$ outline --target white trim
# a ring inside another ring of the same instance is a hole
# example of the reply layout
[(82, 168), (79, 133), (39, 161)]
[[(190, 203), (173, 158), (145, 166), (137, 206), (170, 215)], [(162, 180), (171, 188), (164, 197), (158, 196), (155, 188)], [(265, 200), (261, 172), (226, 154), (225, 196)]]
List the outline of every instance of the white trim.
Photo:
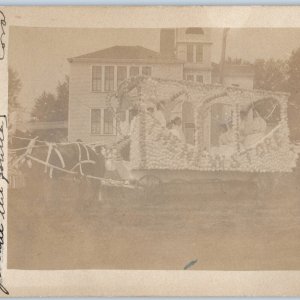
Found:
[(104, 84), (105, 77), (104, 79), (105, 71), (105, 67), (103, 64), (102, 69), (102, 77), (101, 88), (101, 92), (105, 92), (104, 91), (105, 82)]
[[(113, 89), (114, 91), (117, 90), (118, 86), (116, 85), (118, 85), (117, 78), (117, 73), (118, 65), (114, 65), (113, 68), (114, 66), (114, 70), (113, 74), (114, 72), (114, 76)], [(126, 65), (125, 67), (127, 67)]]
[(101, 108), (101, 135), (104, 135), (104, 109), (106, 108)]

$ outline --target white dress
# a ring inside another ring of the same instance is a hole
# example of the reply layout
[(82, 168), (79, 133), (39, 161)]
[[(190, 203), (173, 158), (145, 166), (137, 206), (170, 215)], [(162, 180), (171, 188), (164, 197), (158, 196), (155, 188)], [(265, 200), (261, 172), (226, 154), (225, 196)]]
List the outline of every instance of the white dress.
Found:
[(162, 111), (160, 110), (156, 110), (154, 113), (154, 118), (159, 121), (159, 123), (162, 125), (160, 126), (166, 127), (166, 119)]
[(173, 126), (174, 127), (170, 130), (172, 134), (175, 134), (173, 135), (177, 136), (177, 138), (183, 142), (185, 142), (185, 139), (181, 126), (175, 126), (177, 125)]
[(247, 135), (244, 142), (245, 148), (250, 148), (248, 147), (254, 146), (261, 140), (262, 140), (265, 135), (267, 127), (266, 121), (263, 118), (259, 116), (258, 116), (254, 118), (251, 125), (251, 134)]

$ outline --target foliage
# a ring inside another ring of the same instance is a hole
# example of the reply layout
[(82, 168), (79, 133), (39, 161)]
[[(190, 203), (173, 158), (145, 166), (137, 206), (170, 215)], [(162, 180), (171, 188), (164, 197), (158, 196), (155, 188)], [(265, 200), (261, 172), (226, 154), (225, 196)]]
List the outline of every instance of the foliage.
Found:
[(300, 48), (293, 52), (288, 62), (289, 63), (288, 78), (287, 84), (288, 90), (291, 94), (289, 101), (288, 114), (290, 131), (291, 139), (294, 140), (300, 141), (300, 130), (299, 126), (300, 112)]
[(22, 87), (21, 81), (17, 72), (14, 70), (10, 68), (8, 70), (8, 106), (9, 114), (16, 110), (20, 106), (17, 100), (19, 94)]
[(290, 57), (288, 62), (289, 68), (287, 74), (288, 72), (288, 88), (289, 92), (293, 94), (297, 94), (300, 93), (300, 48), (295, 51), (293, 51), (291, 57)]
[(276, 91), (286, 91), (287, 87), (287, 76), (288, 64), (286, 61), (280, 60), (268, 59), (270, 60), (257, 60), (254, 64), (254, 69), (255, 73), (254, 78), (254, 89), (260, 89)]
[(57, 119), (60, 120), (67, 120), (68, 118), (68, 112), (69, 92), (69, 79), (66, 75), (65, 80), (63, 83), (59, 82), (56, 91), (56, 107)]
[(32, 112), (32, 116), (34, 120), (43, 121), (57, 121), (56, 118), (56, 100), (54, 95), (50, 93), (43, 92), (43, 94), (37, 98)]
[(32, 111), (32, 118), (37, 121), (63, 121), (67, 120), (68, 116), (69, 87), (69, 80), (66, 76), (64, 83), (59, 82), (56, 91), (56, 96), (51, 93), (44, 92), (36, 99), (35, 104)]
[(288, 118), (291, 140), (300, 140), (300, 130), (298, 125), (300, 116), (300, 48), (294, 51), (293, 51), (289, 59), (285, 61), (281, 60), (275, 60), (271, 59), (267, 60), (259, 60), (255, 62), (255, 69), (254, 88), (267, 90), (288, 92), (292, 95), (289, 99), (288, 112)]

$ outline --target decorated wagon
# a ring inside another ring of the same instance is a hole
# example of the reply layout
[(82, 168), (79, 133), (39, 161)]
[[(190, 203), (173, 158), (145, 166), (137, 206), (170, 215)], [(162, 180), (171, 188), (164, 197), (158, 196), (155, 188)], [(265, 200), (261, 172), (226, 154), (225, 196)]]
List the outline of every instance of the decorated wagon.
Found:
[[(198, 186), (204, 182), (227, 182), (241, 180), (245, 182), (264, 182), (266, 178), (270, 179), (269, 173), (280, 172), (292, 172), (296, 166), (299, 150), (296, 146), (290, 142), (287, 115), (288, 94), (257, 90), (247, 90), (235, 87), (227, 87), (219, 85), (207, 85), (191, 82), (166, 80), (143, 77), (133, 77), (123, 82), (115, 96), (119, 103), (117, 114), (120, 142), (123, 138), (121, 127), (120, 116), (125, 110), (134, 111), (136, 115), (131, 122), (131, 129), (129, 134), (130, 154), (128, 162), (122, 158), (116, 159), (116, 164), (119, 168), (121, 176), (126, 180), (133, 180), (148, 188), (155, 190), (162, 183), (189, 183), (194, 182)], [(180, 120), (183, 138), (173, 132), (171, 126), (174, 119)], [(165, 122), (161, 122), (155, 112), (162, 104)]]

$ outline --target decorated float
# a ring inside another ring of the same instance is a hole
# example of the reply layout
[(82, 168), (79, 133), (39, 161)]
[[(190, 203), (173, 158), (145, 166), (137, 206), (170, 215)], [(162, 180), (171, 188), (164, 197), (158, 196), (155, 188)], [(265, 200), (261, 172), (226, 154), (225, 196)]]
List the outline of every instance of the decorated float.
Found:
[[(136, 111), (136, 115), (132, 121), (129, 137), (130, 142), (130, 159), (125, 165), (129, 172), (121, 172), (124, 179), (136, 180), (146, 185), (155, 186), (160, 183), (177, 182), (191, 182), (243, 180), (262, 178), (267, 174), (278, 172), (292, 172), (296, 165), (300, 148), (290, 142), (287, 115), (288, 94), (257, 90), (246, 90), (241, 88), (199, 84), (191, 82), (166, 80), (143, 77), (134, 77), (126, 80), (121, 84), (117, 93), (113, 95), (118, 101), (117, 119), (124, 109)], [(183, 139), (175, 134), (171, 127), (167, 126), (176, 118), (180, 120)], [(162, 111), (166, 120), (163, 124), (156, 116), (155, 112), (162, 102), (164, 107)], [(119, 154), (117, 161), (124, 161)]]
[[(10, 136), (14, 142), (9, 148), (10, 155), (17, 172), (11, 172), (16, 188), (25, 185), (15, 180), (20, 175), (19, 165), (27, 165), (30, 169), (34, 161), (36, 170), (52, 177), (53, 171), (58, 178), (80, 177), (109, 186), (159, 192), (167, 186), (186, 187), (191, 190), (190, 184), (201, 190), (204, 184), (209, 183), (215, 188), (218, 183), (224, 192), (224, 184), (240, 181), (248, 183), (256, 182), (256, 187), (267, 186), (273, 177), (269, 174), (292, 172), (296, 166), (300, 150), (298, 146), (290, 142), (287, 116), (288, 94), (257, 90), (247, 90), (235, 87), (201, 84), (192, 82), (157, 79), (144, 76), (127, 78), (119, 86), (118, 90), (107, 95), (107, 105), (116, 116), (117, 141), (110, 145), (102, 145), (102, 142), (90, 144), (86, 144), (82, 142), (52, 143), (31, 137)], [(106, 171), (115, 171), (104, 176), (104, 158), (106, 162)], [(108, 177), (117, 172), (118, 176)], [(130, 117), (124, 119), (124, 114)]]

